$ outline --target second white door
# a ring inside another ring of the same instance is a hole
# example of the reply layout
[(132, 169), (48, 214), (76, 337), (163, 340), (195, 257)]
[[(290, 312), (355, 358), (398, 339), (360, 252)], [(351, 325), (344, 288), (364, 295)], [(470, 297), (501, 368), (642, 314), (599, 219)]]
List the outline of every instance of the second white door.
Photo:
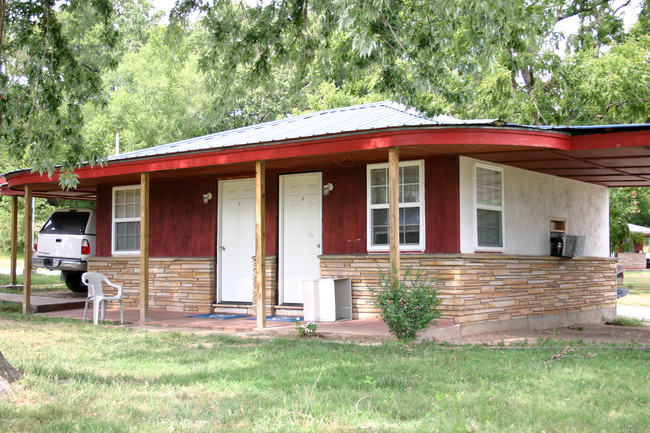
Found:
[(303, 281), (317, 279), (320, 275), (320, 266), (318, 257), (322, 252), (322, 176), (320, 172), (280, 176), (280, 221), (279, 234), (280, 246), (279, 269), (279, 300), (281, 304), (303, 304)]

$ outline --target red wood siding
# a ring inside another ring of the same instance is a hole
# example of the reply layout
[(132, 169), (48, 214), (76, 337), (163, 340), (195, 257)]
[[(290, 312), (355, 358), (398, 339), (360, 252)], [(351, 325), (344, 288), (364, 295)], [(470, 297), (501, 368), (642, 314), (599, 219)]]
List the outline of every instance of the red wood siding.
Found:
[[(151, 257), (214, 257), (216, 249), (217, 197), (216, 179), (189, 181), (180, 180), (161, 183), (152, 182), (150, 197), (150, 253)], [(203, 194), (211, 192), (213, 197), (207, 205), (203, 203)]]
[(366, 218), (366, 166), (362, 164), (357, 167), (328, 169), (323, 171), (323, 185), (332, 182), (334, 189), (329, 196), (323, 196), (323, 254), (365, 253), (367, 249)]
[[(150, 257), (214, 257), (216, 249), (217, 197), (216, 180), (212, 179), (195, 181), (178, 179), (180, 180), (162, 182), (152, 181), (150, 195)], [(101, 257), (111, 257), (112, 217), (112, 187), (98, 188), (97, 197), (97, 243), (96, 256)], [(203, 204), (202, 195), (210, 191), (214, 198), (207, 204)]]
[(101, 187), (97, 189), (96, 214), (96, 229), (97, 233), (96, 240), (96, 256), (101, 257), (110, 257), (111, 255), (112, 212), (112, 188), (108, 187)]
[(278, 227), (278, 174), (267, 174), (266, 181), (266, 255), (273, 255), (277, 254), (277, 245), (278, 237), (277, 233)]
[[(215, 179), (187, 181), (180, 179), (176, 181), (152, 182), (150, 215), (151, 219), (151, 257), (214, 257), (216, 252), (217, 205), (218, 201)], [(323, 197), (323, 254), (367, 254), (366, 164), (348, 168), (327, 168), (323, 170), (323, 184), (332, 183), (335, 187), (331, 194)], [(459, 213), (458, 158), (454, 157), (434, 158), (425, 160), (426, 253), (459, 253)], [(278, 254), (278, 173), (269, 173), (266, 180), (266, 255)], [(111, 256), (112, 214), (111, 210), (112, 188), (100, 188), (98, 192), (97, 211), (98, 234), (97, 255), (102, 257)], [(202, 203), (202, 195), (211, 191), (214, 197), (207, 206)]]
[(459, 162), (457, 156), (425, 160), (425, 196), (426, 218), (426, 253), (460, 253), (460, 218), (459, 195)]
[[(361, 165), (357, 167), (328, 169), (323, 171), (323, 184), (330, 182), (335, 186), (331, 196), (323, 196), (323, 254), (358, 254), (367, 253), (367, 218), (366, 165)], [(459, 202), (459, 174), (458, 157), (452, 157), (425, 159), (425, 183), (426, 253), (456, 253), (460, 251)]]

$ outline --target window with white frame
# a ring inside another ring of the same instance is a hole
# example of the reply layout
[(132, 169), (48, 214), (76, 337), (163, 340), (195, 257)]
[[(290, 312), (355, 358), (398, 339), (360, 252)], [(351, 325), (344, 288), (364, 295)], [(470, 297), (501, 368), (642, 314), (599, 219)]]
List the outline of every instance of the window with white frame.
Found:
[(129, 186), (127, 187), (117, 187), (113, 189), (113, 201), (112, 205), (113, 213), (113, 233), (112, 246), (113, 253), (131, 253), (140, 251), (140, 186)]
[[(422, 250), (424, 246), (424, 161), (407, 161), (399, 163), (399, 213), (400, 225), (399, 230), (400, 248), (406, 250)], [(373, 164), (367, 166), (368, 230), (368, 251), (386, 251), (389, 246), (389, 208), (388, 197), (389, 193), (388, 178), (388, 164)]]
[(503, 248), (503, 171), (495, 168), (478, 165), (477, 164), (475, 169), (476, 189), (476, 210), (477, 232), (477, 244), (478, 248), (487, 249), (499, 249)]

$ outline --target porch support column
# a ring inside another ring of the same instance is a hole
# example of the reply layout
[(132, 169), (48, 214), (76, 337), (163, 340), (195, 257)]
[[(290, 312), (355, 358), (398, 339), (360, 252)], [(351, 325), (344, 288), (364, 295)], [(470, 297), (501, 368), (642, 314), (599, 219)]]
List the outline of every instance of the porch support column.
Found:
[(265, 161), (256, 161), (256, 177), (255, 181), (256, 185), (256, 281), (255, 286), (256, 292), (257, 314), (257, 327), (261, 329), (266, 328), (266, 266), (265, 262), (266, 242), (265, 215)]
[(390, 265), (391, 285), (394, 285), (398, 281), (400, 268), (399, 235), (399, 147), (393, 147), (389, 149), (389, 164), (388, 173), (389, 195), (389, 236), (390, 258)]
[(24, 204), (24, 252), (23, 299), (22, 314), (31, 314), (31, 283), (32, 261), (32, 215), (33, 211), (32, 204), (32, 185), (25, 185)]
[(17, 272), (16, 270), (17, 266), (18, 232), (18, 196), (12, 196), (11, 219), (11, 258), (10, 281), (10, 287), (18, 287), (17, 280)]
[(141, 173), (140, 203), (141, 201), (140, 210), (140, 321), (145, 322), (149, 322), (149, 237), (149, 207), (150, 185), (150, 173)]

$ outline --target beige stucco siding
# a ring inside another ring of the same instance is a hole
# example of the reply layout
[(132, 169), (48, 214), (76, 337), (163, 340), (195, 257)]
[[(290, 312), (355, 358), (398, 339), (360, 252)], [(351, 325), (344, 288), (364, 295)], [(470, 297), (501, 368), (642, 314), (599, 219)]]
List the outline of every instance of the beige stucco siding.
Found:
[(502, 169), (504, 186), (504, 247), (500, 252), (511, 255), (549, 255), (550, 248), (549, 243), (550, 219), (565, 219), (567, 234), (585, 236), (585, 257), (608, 257), (609, 244), (608, 189), (604, 187), (506, 166), (484, 162), (462, 156), (459, 161), (460, 167), (460, 240), (462, 253), (472, 253), (476, 252), (476, 218), (474, 190), (474, 166), (478, 164)]

